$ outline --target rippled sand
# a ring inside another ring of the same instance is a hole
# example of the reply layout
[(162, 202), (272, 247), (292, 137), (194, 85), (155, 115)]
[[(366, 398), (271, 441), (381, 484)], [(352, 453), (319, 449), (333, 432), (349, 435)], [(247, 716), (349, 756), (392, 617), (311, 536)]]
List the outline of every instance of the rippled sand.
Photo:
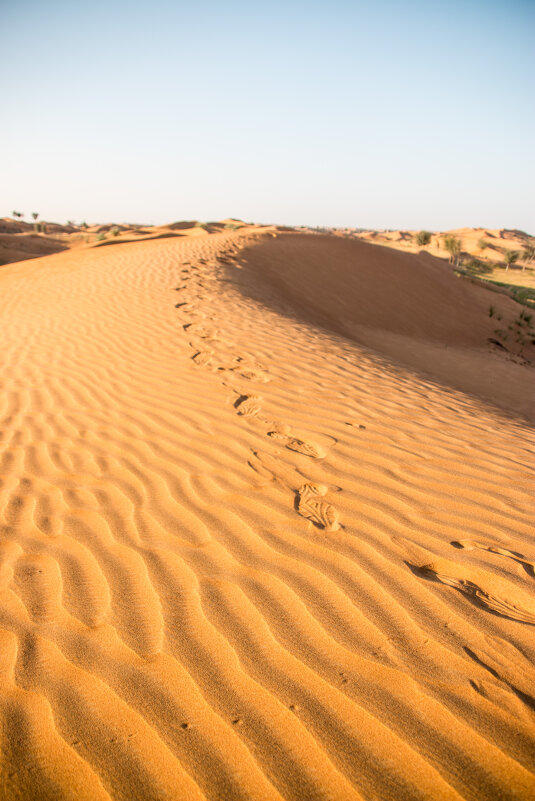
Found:
[(0, 272), (2, 358), (0, 410), (0, 645), (1, 799), (271, 800), (303, 800), (530, 799), (534, 797), (535, 582), (533, 533), (532, 368), (488, 346), (495, 324), (486, 311), (494, 303), (507, 321), (520, 309), (510, 299), (463, 282), (436, 260), (353, 241), (264, 229), (148, 241), (73, 251), (3, 267)]

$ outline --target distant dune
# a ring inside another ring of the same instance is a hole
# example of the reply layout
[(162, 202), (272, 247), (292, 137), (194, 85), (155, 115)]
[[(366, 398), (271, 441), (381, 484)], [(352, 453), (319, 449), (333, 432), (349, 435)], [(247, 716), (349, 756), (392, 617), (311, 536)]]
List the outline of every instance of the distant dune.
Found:
[[(0, 265), (61, 251), (68, 248), (101, 246), (103, 242), (137, 241), (149, 237), (156, 237), (176, 232), (190, 236), (218, 233), (224, 230), (257, 228), (263, 227), (231, 218), (216, 222), (179, 221), (160, 226), (117, 224), (80, 225), (45, 222), (29, 223), (9, 218), (0, 218)], [(506, 249), (516, 249), (520, 252), (534, 238), (523, 232), (500, 229), (464, 228), (446, 232), (433, 232), (430, 244), (424, 248), (415, 243), (416, 231), (373, 231), (357, 232), (352, 229), (343, 230), (333, 229), (333, 235), (359, 239), (414, 253), (423, 250), (445, 260), (449, 255), (444, 247), (444, 235), (453, 235), (461, 240), (463, 252), (466, 256), (473, 256), (489, 262), (500, 262)], [(290, 232), (309, 229), (296, 229), (289, 226), (276, 226), (277, 232)], [(486, 242), (483, 250), (480, 244)]]
[[(4, 265), (0, 271), (2, 351), (0, 414), (0, 645), (1, 799), (161, 801), (327, 801), (532, 801), (535, 784), (535, 548), (533, 532), (534, 345), (507, 339), (500, 344), (495, 328), (514, 324), (527, 307), (457, 276), (443, 259), (341, 236), (297, 232), (227, 220), (202, 227), (192, 222), (157, 227), (101, 226), (53, 233), (65, 252)], [(50, 241), (25, 229), (0, 233), (15, 239)]]
[(485, 261), (494, 262), (503, 261), (504, 250), (517, 250), (521, 252), (528, 242), (535, 239), (525, 232), (517, 230), (477, 228), (464, 228), (441, 232), (431, 232), (431, 240), (429, 246), (419, 246), (414, 239), (418, 231), (371, 231), (355, 234), (360, 238), (375, 243), (412, 252), (426, 251), (433, 255), (446, 259), (448, 255), (444, 245), (444, 237), (449, 235), (458, 238), (461, 243), (462, 251), (465, 255), (479, 258)]
[(196, 221), (180, 221), (161, 226), (130, 225), (120, 224), (89, 225), (60, 224), (43, 221), (32, 223), (6, 218), (0, 218), (0, 266), (18, 261), (35, 258), (69, 249), (82, 247), (87, 248), (119, 243), (140, 241), (150, 238), (159, 238), (176, 235), (199, 236), (220, 232), (226, 229), (249, 228), (259, 228), (253, 224), (247, 224), (231, 218), (218, 222), (203, 223)]

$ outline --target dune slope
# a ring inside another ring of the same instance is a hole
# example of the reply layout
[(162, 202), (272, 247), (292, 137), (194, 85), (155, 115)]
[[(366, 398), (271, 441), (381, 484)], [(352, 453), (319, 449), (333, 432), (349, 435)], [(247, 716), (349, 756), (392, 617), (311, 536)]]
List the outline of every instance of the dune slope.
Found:
[[(367, 264), (366, 244), (260, 230), (163, 239), (65, 253), (4, 267), (0, 275), (3, 392), (0, 402), (0, 698), (2, 799), (374, 799), (489, 799), (530, 799), (534, 789), (534, 581), (530, 427), (525, 417), (530, 369), (487, 352), (484, 290), (454, 283), (430, 261), (398, 253), (394, 267)], [(482, 376), (495, 365), (516, 389), (493, 388), (452, 374), (452, 364), (463, 355)], [(445, 292), (459, 313), (455, 325), (441, 312)]]
[[(476, 286), (456, 276), (447, 264), (426, 254), (409, 254), (359, 241), (338, 239), (334, 237), (291, 234), (266, 241), (243, 256), (250, 270), (241, 282), (243, 291), (263, 303), (267, 303), (283, 313), (288, 309), (290, 314), (374, 349), (378, 353), (430, 374), (447, 385), (469, 392), (534, 420), (535, 372), (518, 366), (522, 360), (514, 358), (520, 350), (511, 333), (506, 341), (509, 354), (488, 342), (497, 338), (497, 330), (506, 329), (518, 319), (522, 307), (510, 298), (481, 286)], [(535, 349), (529, 340), (522, 351), (524, 355), (535, 361)]]

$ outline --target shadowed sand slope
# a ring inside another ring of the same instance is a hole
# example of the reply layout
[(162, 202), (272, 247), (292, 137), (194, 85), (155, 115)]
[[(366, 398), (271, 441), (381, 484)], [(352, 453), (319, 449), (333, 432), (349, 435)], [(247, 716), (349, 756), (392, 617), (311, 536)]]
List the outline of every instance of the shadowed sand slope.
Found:
[[(439, 349), (467, 350), (474, 370), (485, 371), (488, 357), (523, 387), (530, 369), (486, 354), (484, 301), (429, 262), (398, 254), (399, 261), (356, 268), (371, 246), (290, 234), (226, 231), (209, 236), (172, 238), (75, 251), (5, 267), (0, 274), (2, 362), (0, 409), (0, 799), (246, 800), (379, 801), (531, 799), (534, 791), (534, 634), (531, 429), (503, 392), (493, 405), (455, 388), (437, 368), (440, 383), (396, 361), (390, 346), (384, 359), (373, 333)], [(456, 307), (454, 331), (435, 294)], [(404, 291), (415, 269), (421, 294), (416, 300)], [(405, 305), (392, 309), (393, 292)]]
[[(515, 357), (519, 350), (510, 334), (510, 355), (489, 345), (489, 340), (496, 338), (496, 328), (505, 329), (517, 319), (523, 308), (511, 299), (467, 282), (456, 276), (447, 264), (426, 254), (408, 254), (358, 241), (299, 234), (284, 234), (242, 254), (247, 270), (241, 282), (244, 291), (261, 302), (271, 303), (275, 308), (326, 328), (403, 363), (427, 372), (447, 384), (495, 402), (505, 409), (533, 417), (534, 412), (535, 372)], [(529, 341), (524, 350), (525, 355), (535, 360), (535, 349)]]
[(52, 237), (47, 238), (31, 234), (20, 234), (16, 236), (0, 233), (0, 266), (8, 263), (25, 259), (31, 259), (63, 251), (67, 246), (59, 240)]

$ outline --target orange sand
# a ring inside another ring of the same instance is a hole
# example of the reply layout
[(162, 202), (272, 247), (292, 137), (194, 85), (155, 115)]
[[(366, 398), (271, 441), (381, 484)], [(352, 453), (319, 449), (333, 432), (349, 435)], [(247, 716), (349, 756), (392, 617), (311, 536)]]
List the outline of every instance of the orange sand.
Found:
[(233, 800), (379, 801), (532, 799), (535, 792), (535, 599), (531, 434), (533, 369), (526, 361), (488, 345), (494, 324), (486, 312), (493, 302), (507, 320), (519, 312), (513, 301), (466, 282), (430, 256), (412, 255), (335, 237), (224, 227), (218, 232), (86, 248), (5, 266), (0, 272), (3, 392), (0, 401), (0, 695), (2, 799)]

